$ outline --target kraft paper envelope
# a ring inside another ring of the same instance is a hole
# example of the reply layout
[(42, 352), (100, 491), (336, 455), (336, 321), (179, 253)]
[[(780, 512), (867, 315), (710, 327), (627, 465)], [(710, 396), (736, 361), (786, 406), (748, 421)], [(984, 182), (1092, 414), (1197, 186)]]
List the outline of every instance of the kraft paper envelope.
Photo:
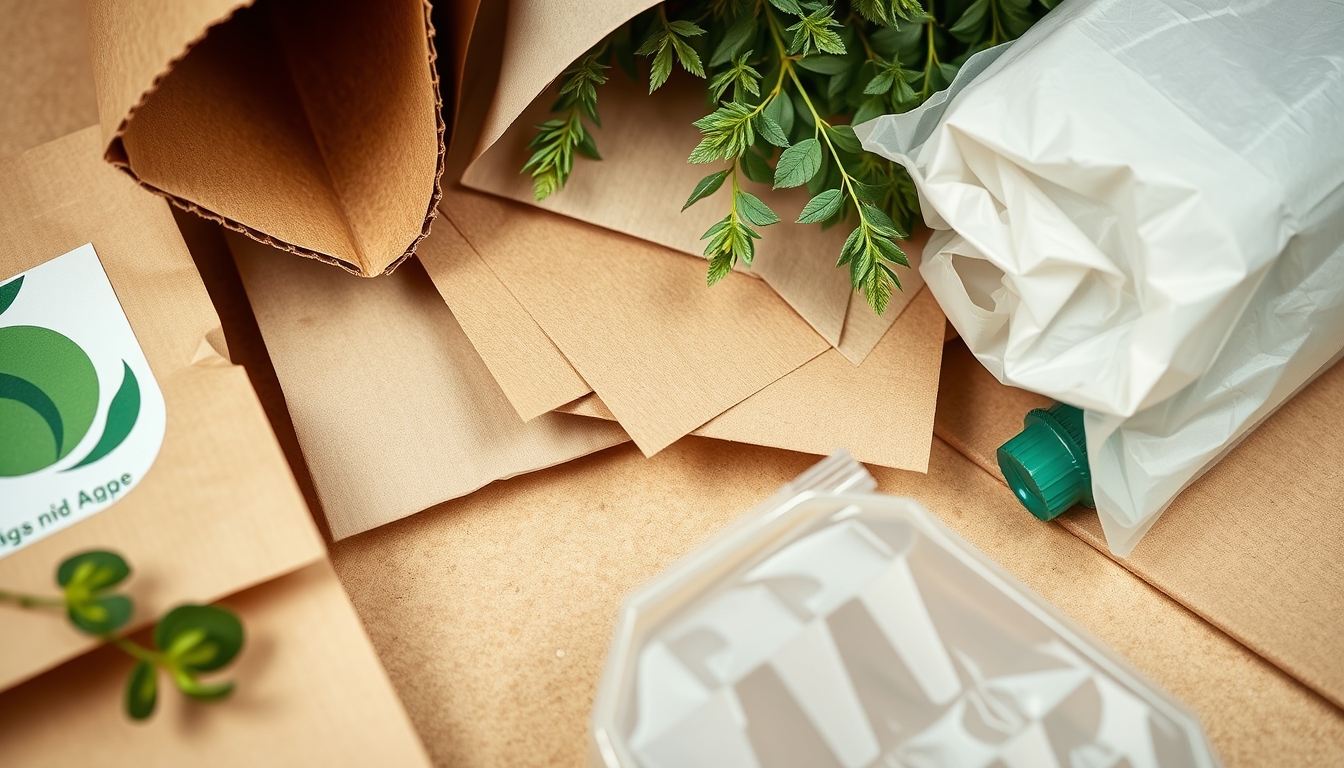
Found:
[[(829, 348), (825, 343), (761, 281), (734, 274), (712, 288), (705, 285), (701, 262), (676, 255), (659, 246), (515, 202), (459, 188), (448, 190), (443, 213), (614, 414), (642, 451), (651, 455)], [(436, 261), (426, 266), (437, 273)]]
[[(1344, 520), (1339, 508), (1344, 495), (1344, 432), (1340, 429), (1344, 403), (1344, 367), (1335, 366), (1292, 399), (1198, 481), (1180, 495), (1129, 558), (1118, 562), (1340, 707), (1344, 704)], [(993, 452), (1019, 430), (1026, 411), (1049, 404), (1045, 398), (1000, 385), (958, 341), (950, 343), (936, 432), (1001, 481)], [(1060, 518), (1063, 526), (1104, 553), (1108, 551), (1095, 513), (1079, 508)], [(1038, 525), (1025, 510), (1014, 510), (1023, 526)], [(998, 493), (1011, 500), (1006, 487)]]
[[(689, 437), (649, 460), (628, 445), (507, 482), (333, 546), (332, 559), (436, 764), (464, 768), (585, 766), (592, 701), (622, 598), (815, 462), (813, 456)], [(940, 440), (935, 440), (928, 475), (875, 468), (881, 492), (919, 498), (955, 530), (1197, 712), (1226, 768), (1297, 768), (1344, 763), (1344, 713), (1058, 526), (1023, 524), (999, 482)], [(426, 563), (447, 559), (455, 568), (426, 568)]]
[[(98, 129), (91, 128), (0, 162), (0, 283), (90, 243), (111, 287), (147, 364), (138, 388), (145, 412), (122, 446), (72, 476), (68, 464), (80, 454), (25, 477), (0, 478), (12, 488), (17, 481), (50, 483), (51, 507), (66, 499), (78, 510), (83, 492), (95, 498), (94, 484), (70, 487), (71, 477), (125, 479), (124, 459), (137, 441), (153, 438), (154, 393), (161, 392), (162, 443), (147, 472), (135, 472), (118, 502), (23, 548), (0, 548), (0, 586), (20, 592), (51, 593), (55, 566), (72, 552), (105, 547), (123, 553), (142, 576), (131, 581), (138, 625), (148, 622), (171, 606), (184, 601), (209, 602), (322, 558), (323, 545), (244, 371), (227, 361), (217, 318), (164, 200), (140, 191), (131, 180), (102, 162)], [(0, 690), (84, 652), (98, 643), (46, 615), (6, 608), (0, 631)], [(31, 299), (53, 288), (27, 279), (0, 322), (40, 309)], [(0, 496), (0, 510), (23, 517), (39, 532), (55, 517), (47, 505), (15, 511), (12, 489), (7, 501)], [(63, 306), (58, 299), (49, 315), (56, 319), (79, 317), (90, 308)], [(101, 429), (95, 421), (78, 450), (83, 454)], [(92, 355), (103, 365), (109, 351), (95, 348)], [(99, 384), (109, 394), (118, 383), (111, 379)], [(106, 497), (111, 483), (98, 480)]]
[(444, 148), (433, 33), (427, 0), (288, 0), (255, 4), (238, 0), (90, 0), (88, 13), (105, 158), (147, 186), (178, 204), (281, 249), (329, 262), (366, 277), (389, 271), (412, 253), (433, 220)]
[[(612, 30), (652, 4), (646, 0), (606, 0), (577, 9), (558, 0), (510, 0), (505, 19), (477, 18), (465, 67), (468, 79), (499, 78), (493, 95), (478, 87), (472, 101), (463, 102), (454, 141), (473, 144), (472, 161), (461, 178), (464, 185), (535, 205), (696, 256), (703, 252), (702, 234), (723, 216), (730, 193), (727, 187), (682, 213), (681, 207), (700, 179), (722, 166), (685, 163), (701, 134), (691, 123), (706, 114), (704, 81), (679, 74), (652, 96), (645, 82), (632, 82), (624, 73), (614, 69), (597, 93), (602, 125), (594, 134), (603, 161), (578, 160), (566, 188), (540, 203), (534, 202), (530, 175), (520, 172), (536, 124), (548, 119), (557, 94), (551, 83), (572, 62)], [(851, 296), (848, 272), (834, 266), (848, 231), (843, 226), (824, 232), (817, 227), (792, 223), (809, 198), (804, 189), (771, 192), (767, 185), (746, 185), (770, 204), (784, 221), (762, 229), (751, 273), (761, 277), (830, 344), (840, 348)], [(904, 307), (899, 293), (885, 314), (859, 326), (842, 350), (857, 365)], [(921, 284), (916, 270), (900, 268), (898, 274), (913, 292)], [(464, 121), (480, 125), (477, 135), (463, 129)]]
[[(935, 402), (927, 393), (936, 391), (941, 358), (944, 317), (931, 293), (924, 289), (861, 366), (851, 365), (838, 350), (829, 350), (693, 431), (694, 435), (824, 455), (844, 446), (861, 462), (900, 469), (927, 471)], [(558, 408), (563, 412), (608, 419), (615, 418), (595, 394)]]
[(121, 709), (122, 690), (133, 661), (115, 648), (105, 647), (0, 695), (0, 735), (7, 765), (60, 768), (79, 765), (168, 766), (428, 766), (430, 761), (329, 562), (321, 561), (223, 600), (223, 604), (236, 611), (245, 624), (247, 642), (237, 660), (221, 673), (236, 683), (235, 693), (222, 703), (191, 703), (171, 688), (161, 691), (156, 713), (145, 723), (131, 723)]
[[(269, 246), (230, 233), (229, 242), (281, 386), (333, 539), (341, 539), (466, 494), (496, 480), (551, 466), (628, 440), (619, 426), (563, 414), (547, 414), (523, 423), (418, 264), (412, 263), (385, 279), (369, 282), (305, 260), (276, 258)], [(424, 247), (435, 248), (438, 234), (428, 238)]]

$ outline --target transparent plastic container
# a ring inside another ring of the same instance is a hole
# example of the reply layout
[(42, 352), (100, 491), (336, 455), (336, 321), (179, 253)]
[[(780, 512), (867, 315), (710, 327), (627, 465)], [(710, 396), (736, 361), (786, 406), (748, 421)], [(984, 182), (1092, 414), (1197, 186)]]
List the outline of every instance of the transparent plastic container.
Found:
[(624, 604), (594, 707), (590, 764), (595, 768), (860, 768), (865, 766), (987, 768), (1147, 768), (1218, 765), (1194, 716), (939, 522), (915, 500), (875, 494), (873, 478), (845, 453), (828, 458), (634, 594)]

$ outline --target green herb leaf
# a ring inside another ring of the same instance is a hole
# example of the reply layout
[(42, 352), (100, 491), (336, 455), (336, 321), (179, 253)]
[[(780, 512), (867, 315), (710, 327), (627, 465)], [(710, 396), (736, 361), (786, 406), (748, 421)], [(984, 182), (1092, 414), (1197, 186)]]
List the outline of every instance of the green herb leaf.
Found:
[(778, 125), (786, 137), (791, 133), (794, 123), (794, 109), (791, 99), (786, 94), (771, 99), (762, 112)]
[(129, 597), (122, 595), (105, 595), (67, 602), (67, 615), (72, 624), (85, 633), (99, 636), (113, 633), (125, 626), (130, 620), (134, 612), (134, 604)]
[(779, 217), (762, 201), (757, 197), (749, 192), (739, 191), (736, 196), (738, 209), (746, 220), (758, 226), (766, 226), (780, 222)]
[(797, 219), (797, 223), (806, 224), (818, 223), (831, 218), (840, 210), (843, 200), (842, 192), (838, 189), (830, 189), (822, 192), (811, 199), (804, 208)]
[(769, 0), (770, 4), (781, 11), (792, 14), (796, 16), (803, 16), (804, 12), (798, 4), (797, 0)]
[(730, 102), (721, 106), (709, 115), (696, 121), (694, 125), (702, 130), (704, 137), (690, 155), (688, 163), (707, 163), (722, 159), (727, 160), (739, 158), (755, 140), (751, 108), (739, 102)]
[(114, 586), (129, 577), (131, 570), (125, 559), (119, 555), (110, 551), (95, 550), (79, 553), (68, 558), (59, 565), (56, 577), (58, 585), (65, 589), (83, 589), (90, 593)]
[(812, 178), (820, 168), (822, 163), (822, 149), (820, 144), (814, 137), (800, 142), (784, 150), (777, 164), (774, 179), (774, 188), (795, 187), (805, 183)]
[(773, 181), (774, 170), (760, 153), (754, 149), (747, 151), (740, 160), (740, 167), (749, 180), (757, 183), (768, 184)]
[(764, 111), (756, 116), (756, 130), (771, 144), (777, 147), (786, 148), (790, 146), (786, 133), (783, 129), (768, 113)]
[(177, 607), (164, 616), (154, 630), (154, 644), (165, 653), (166, 660), (190, 672), (197, 673), (217, 670), (231, 662), (244, 644), (244, 632), (242, 624), (234, 613), (224, 608), (189, 604)]
[(650, 71), (649, 92), (652, 93), (665, 84), (670, 75), (673, 61), (673, 52), (670, 46), (665, 46), (659, 50), (654, 58)]
[(143, 660), (137, 662), (127, 680), (124, 700), (126, 712), (131, 719), (139, 721), (147, 718), (154, 712), (157, 696), (157, 668), (152, 664)]
[(852, 127), (848, 125), (839, 125), (826, 128), (828, 136), (835, 147), (841, 151), (853, 154), (859, 154), (863, 152), (863, 148)]
[(821, 52), (842, 55), (846, 53), (846, 49), (841, 39), (834, 29), (842, 26), (833, 18), (833, 6), (820, 6), (786, 30), (795, 33), (788, 50), (790, 54), (801, 53), (805, 57), (815, 50)]
[(709, 64), (712, 67), (726, 63), (738, 55), (757, 36), (758, 26), (756, 17), (748, 15), (740, 19), (730, 27), (712, 54)]
[(730, 172), (726, 169), (721, 171), (707, 175), (699, 181), (681, 210), (685, 210), (695, 203), (711, 195), (719, 189)]

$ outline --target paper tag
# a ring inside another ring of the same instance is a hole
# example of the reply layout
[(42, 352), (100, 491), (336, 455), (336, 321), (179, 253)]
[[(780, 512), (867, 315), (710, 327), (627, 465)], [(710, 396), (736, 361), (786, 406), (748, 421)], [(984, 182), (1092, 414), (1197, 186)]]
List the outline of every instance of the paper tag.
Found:
[(140, 483), (159, 453), (166, 430), (165, 402), (148, 363), (92, 245), (88, 244), (0, 283), (0, 558), (121, 500)]

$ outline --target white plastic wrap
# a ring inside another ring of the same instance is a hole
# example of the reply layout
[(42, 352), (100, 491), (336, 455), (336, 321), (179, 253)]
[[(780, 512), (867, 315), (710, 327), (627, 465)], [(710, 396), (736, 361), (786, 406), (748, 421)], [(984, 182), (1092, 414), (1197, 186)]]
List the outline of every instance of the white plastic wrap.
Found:
[(1217, 764), (1196, 718), (946, 528), (915, 500), (873, 494), (874, 480), (844, 452), (831, 456), (631, 596), (624, 605), (593, 710), (591, 768), (1104, 768), (1215, 768)]
[(1344, 345), (1344, 4), (1336, 0), (1067, 0), (1020, 40), (972, 57), (946, 94), (905, 115), (881, 117), (856, 128), (866, 148), (902, 163), (916, 180), (926, 221), (935, 231), (920, 270), (949, 318), (981, 362), (1002, 381), (1084, 408), (1094, 494), (1109, 547), (1126, 556), (1173, 498), (1269, 414), (1334, 360)]

